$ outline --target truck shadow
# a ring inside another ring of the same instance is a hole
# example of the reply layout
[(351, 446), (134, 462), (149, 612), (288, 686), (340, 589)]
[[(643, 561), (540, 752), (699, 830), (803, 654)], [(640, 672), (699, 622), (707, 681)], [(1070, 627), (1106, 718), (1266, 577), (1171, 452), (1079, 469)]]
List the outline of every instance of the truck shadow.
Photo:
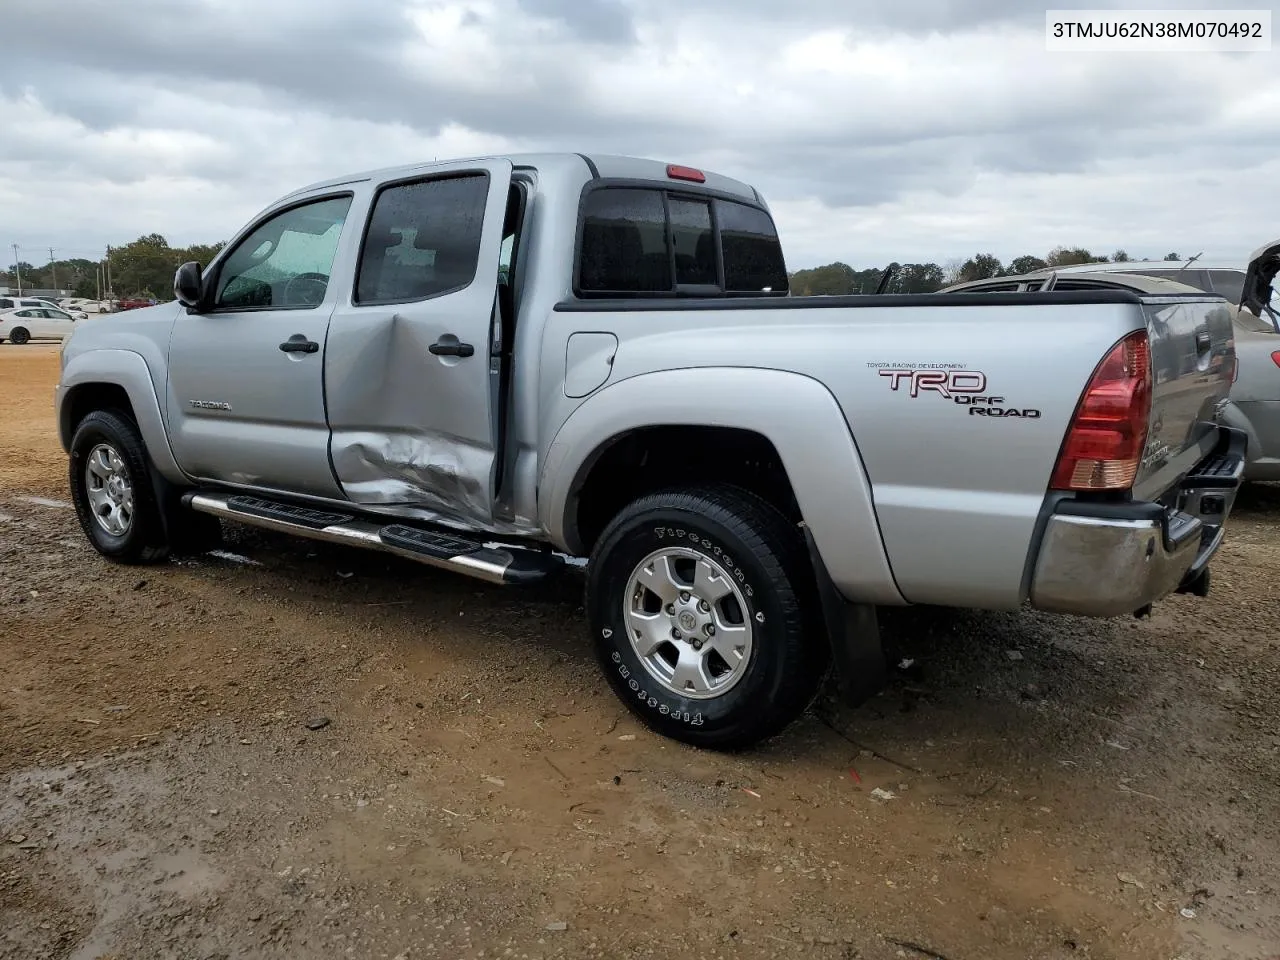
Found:
[[(761, 751), (828, 756), (842, 734), (873, 735), (901, 749), (916, 741), (952, 739), (963, 730), (973, 741), (1007, 740), (1013, 749), (1020, 741), (1029, 750), (1047, 737), (1066, 753), (1099, 743), (1092, 716), (1113, 713), (1121, 702), (1143, 701), (1147, 693), (1142, 673), (1117, 667), (1116, 654), (1129, 640), (1132, 620), (1101, 621), (1049, 616), (1026, 611), (999, 613), (924, 607), (881, 611), (882, 636), (893, 669), (885, 691), (854, 710), (822, 696), (811, 715)], [(527, 588), (497, 587), (392, 557), (227, 524), (227, 549), (254, 557), (269, 593), (287, 586), (333, 604), (334, 612), (362, 612), (410, 643), (429, 624), (439, 651), (448, 657), (456, 637), (459, 653), (468, 650), (470, 637), (482, 636), (505, 648), (514, 662), (523, 647), (555, 652), (571, 670), (585, 677), (597, 669), (583, 613), (584, 570), (572, 568), (553, 580)]]
[(1280, 483), (1262, 483), (1257, 482), (1245, 484), (1239, 491), (1233, 509), (1232, 516), (1243, 515), (1266, 517), (1274, 517), (1280, 514)]

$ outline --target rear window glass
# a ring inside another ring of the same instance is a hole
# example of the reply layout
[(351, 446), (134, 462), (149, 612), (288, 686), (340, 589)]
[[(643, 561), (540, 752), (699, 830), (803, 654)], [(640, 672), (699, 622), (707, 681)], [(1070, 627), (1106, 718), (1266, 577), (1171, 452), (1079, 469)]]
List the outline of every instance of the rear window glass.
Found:
[(584, 206), (577, 291), (585, 295), (631, 295), (683, 293), (679, 288), (696, 287), (732, 294), (787, 293), (788, 283), (781, 247), (774, 224), (766, 212), (747, 204), (719, 199), (706, 199), (649, 188), (609, 187), (589, 191)]
[(1207, 279), (1203, 271), (1190, 269), (1174, 270), (1154, 270), (1128, 271), (1159, 279), (1167, 280), (1196, 288), (1206, 292), (1212, 292), (1209, 288)]
[(675, 253), (676, 284), (707, 285), (718, 285), (718, 269), (716, 261), (715, 238), (712, 230), (710, 204), (706, 201), (672, 198), (668, 201), (672, 240)]
[(1234, 304), (1238, 304), (1242, 298), (1245, 275), (1242, 271), (1222, 270), (1209, 270), (1208, 274), (1214, 292), (1224, 297)]
[(716, 200), (716, 209), (724, 256), (726, 289), (730, 292), (782, 292), (788, 290), (788, 280), (781, 246), (772, 218), (762, 210), (732, 201)]
[(662, 193), (654, 190), (640, 189), (605, 189), (592, 191), (587, 200), (583, 228), (579, 288), (595, 293), (616, 292), (624, 293), (667, 292), (672, 289), (671, 265), (668, 257), (665, 212)]

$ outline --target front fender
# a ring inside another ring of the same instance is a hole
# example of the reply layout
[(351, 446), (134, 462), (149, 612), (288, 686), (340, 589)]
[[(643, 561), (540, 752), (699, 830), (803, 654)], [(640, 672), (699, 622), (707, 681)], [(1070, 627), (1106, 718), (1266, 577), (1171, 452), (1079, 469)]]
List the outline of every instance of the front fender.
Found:
[(819, 381), (797, 374), (758, 368), (687, 368), (638, 375), (605, 387), (576, 409), (555, 434), (540, 471), (538, 506), (540, 524), (555, 544), (572, 552), (579, 547), (576, 531), (566, 519), (575, 484), (586, 466), (614, 439), (630, 431), (652, 426), (719, 426), (753, 431), (767, 438), (779, 454), (804, 519), (833, 583), (849, 601), (898, 605), (905, 603), (895, 584), (876, 519), (870, 485), (849, 427), (834, 397)]
[(75, 425), (71, 423), (72, 399), (77, 391), (99, 385), (117, 386), (125, 391), (132, 407), (134, 417), (153, 463), (162, 476), (174, 483), (190, 483), (176, 462), (171, 448), (153, 381), (145, 359), (139, 353), (117, 349), (92, 349), (74, 355), (67, 360), (55, 393), (55, 403), (60, 443), (68, 452)]

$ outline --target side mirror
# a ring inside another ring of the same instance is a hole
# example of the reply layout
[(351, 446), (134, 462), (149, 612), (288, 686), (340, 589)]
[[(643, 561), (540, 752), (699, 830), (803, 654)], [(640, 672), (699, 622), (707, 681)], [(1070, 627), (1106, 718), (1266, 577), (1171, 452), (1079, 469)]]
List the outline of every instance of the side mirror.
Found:
[(184, 306), (190, 308), (198, 308), (202, 294), (202, 275), (201, 264), (193, 261), (182, 264), (176, 272), (173, 287), (175, 298)]

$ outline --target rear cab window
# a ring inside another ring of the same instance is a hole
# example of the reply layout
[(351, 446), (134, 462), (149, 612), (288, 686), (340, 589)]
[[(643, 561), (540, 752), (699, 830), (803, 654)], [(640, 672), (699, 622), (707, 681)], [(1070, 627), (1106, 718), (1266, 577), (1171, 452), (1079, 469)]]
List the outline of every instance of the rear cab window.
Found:
[(656, 186), (589, 186), (582, 202), (580, 234), (574, 290), (579, 297), (778, 296), (788, 293), (788, 280), (781, 245), (772, 218), (763, 208), (733, 198)]

